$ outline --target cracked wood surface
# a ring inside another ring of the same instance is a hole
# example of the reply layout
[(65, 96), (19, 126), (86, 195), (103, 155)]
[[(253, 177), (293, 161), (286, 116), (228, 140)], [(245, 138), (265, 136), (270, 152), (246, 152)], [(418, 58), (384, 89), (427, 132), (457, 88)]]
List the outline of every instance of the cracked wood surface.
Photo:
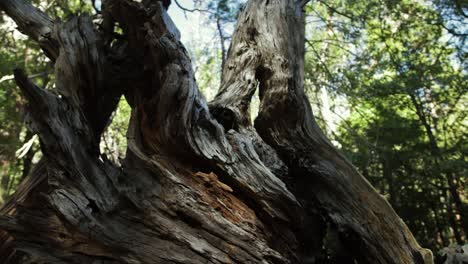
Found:
[[(153, 1), (107, 0), (103, 2), (104, 25), (99, 30), (86, 15), (71, 18), (65, 22), (55, 22), (37, 9), (18, 0), (2, 0), (0, 8), (15, 20), (21, 30), (39, 43), (49, 57), (54, 60), (57, 91), (52, 92), (38, 87), (20, 70), (15, 71), (16, 82), (27, 100), (32, 125), (30, 129), (39, 135), (44, 157), (32, 174), (23, 181), (14, 196), (0, 212), (0, 260), (4, 263), (333, 263), (432, 263), (430, 252), (419, 247), (409, 230), (389, 205), (352, 166), (332, 146), (317, 127), (303, 90), (304, 17), (300, 2), (289, 0), (251, 0), (242, 9), (223, 72), (223, 79), (218, 96), (208, 104), (198, 90), (190, 60), (180, 40), (180, 35), (166, 11), (170, 1)], [(99, 139), (122, 95), (133, 109), (127, 134), (128, 142), (127, 155), (119, 167), (99, 152)], [(250, 100), (256, 89), (260, 89), (261, 106), (259, 116), (252, 127), (249, 111)], [(110, 30), (118, 22), (124, 33), (122, 38), (113, 40)]]

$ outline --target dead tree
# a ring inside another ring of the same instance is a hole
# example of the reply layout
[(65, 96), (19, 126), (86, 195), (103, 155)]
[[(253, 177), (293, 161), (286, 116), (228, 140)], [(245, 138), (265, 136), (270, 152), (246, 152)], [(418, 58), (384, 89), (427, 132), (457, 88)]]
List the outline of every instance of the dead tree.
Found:
[[(330, 143), (317, 126), (303, 88), (304, 46), (304, 22), (303, 1), (287, 0), (251, 0), (242, 9), (223, 71), (223, 79), (218, 95), (208, 104), (198, 90), (189, 58), (179, 39), (179, 33), (166, 12), (170, 1), (107, 0), (103, 2), (102, 23), (96, 26), (88, 15), (76, 16), (64, 21), (55, 20), (21, 0), (0, 0), (0, 8), (17, 23), (19, 30), (36, 41), (55, 65), (56, 90), (52, 91), (37, 87), (20, 68), (14, 71), (17, 84), (27, 101), (31, 130), (39, 135), (44, 157), (2, 210), (1, 219), (0, 263), (373, 263), (432, 263), (432, 252), (420, 247), (407, 227), (387, 202)], [(122, 95), (132, 108), (126, 157), (119, 167), (99, 152), (99, 139)], [(258, 88), (261, 102), (259, 115), (252, 126), (249, 111), (250, 99)], [(123, 29), (123, 35), (115, 31), (117, 25)]]

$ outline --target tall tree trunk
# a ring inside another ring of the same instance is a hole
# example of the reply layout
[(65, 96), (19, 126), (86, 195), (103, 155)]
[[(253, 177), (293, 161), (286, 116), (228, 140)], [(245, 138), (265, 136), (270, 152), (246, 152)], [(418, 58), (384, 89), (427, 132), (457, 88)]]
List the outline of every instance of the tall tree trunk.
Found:
[[(468, 225), (465, 218), (467, 214), (464, 209), (464, 205), (462, 201), (459, 193), (456, 179), (451, 171), (444, 172), (441, 168), (441, 164), (445, 159), (437, 143), (437, 141), (427, 117), (426, 117), (422, 103), (417, 98), (415, 94), (409, 93), (411, 100), (416, 110), (416, 113), (425, 130), (429, 140), (431, 154), (432, 154), (434, 162), (436, 166), (436, 171), (440, 176), (440, 178), (445, 179), (448, 187), (449, 194), (453, 200), (453, 206), (452, 202), (448, 202), (448, 213), (453, 230), (455, 238), (458, 244), (463, 245), (464, 241), (462, 238), (461, 231), (465, 232), (465, 237), (468, 232)], [(461, 223), (459, 224), (457, 220), (456, 214), (458, 214)]]
[[(166, 13), (168, 1), (107, 0), (103, 2), (103, 26), (98, 31), (88, 16), (73, 17), (65, 23), (54, 22), (38, 10), (17, 0), (2, 0), (0, 7), (17, 22), (20, 29), (37, 41), (55, 63), (58, 96), (33, 84), (21, 70), (15, 70), (16, 81), (28, 101), (33, 131), (39, 134), (44, 157), (33, 173), (24, 180), (14, 197), (2, 210), (0, 226), (4, 231), (0, 251), (2, 263), (354, 263), (432, 263), (432, 252), (419, 246), (406, 226), (391, 207), (329, 142), (316, 125), (303, 88), (304, 30), (303, 1), (283, 0), (251, 0), (243, 7), (226, 62), (220, 92), (208, 106), (198, 91), (189, 58), (179, 39), (179, 33)], [(99, 139), (122, 93), (132, 108), (126, 157), (119, 168), (99, 152)], [(257, 86), (260, 90), (261, 108), (254, 127), (250, 123), (249, 104)], [(111, 29), (117, 21), (124, 32), (124, 37), (115, 38)]]

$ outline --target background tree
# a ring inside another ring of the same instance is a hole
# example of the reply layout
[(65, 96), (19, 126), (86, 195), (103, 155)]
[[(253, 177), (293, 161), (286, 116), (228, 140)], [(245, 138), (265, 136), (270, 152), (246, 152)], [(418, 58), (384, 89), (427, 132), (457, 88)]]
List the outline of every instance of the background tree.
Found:
[[(369, 1), (356, 3), (337, 1), (317, 2), (311, 6), (311, 16), (308, 20), (314, 28), (308, 40), (309, 55), (306, 65), (306, 83), (321, 115), (322, 100), (315, 95), (322, 90), (326, 91), (332, 109), (324, 123), (332, 137), (359, 169), (389, 200), (423, 244), (434, 249), (453, 243), (464, 244), (466, 239), (466, 164), (466, 123), (466, 62), (462, 59), (466, 56), (465, 35), (462, 27), (447, 21), (460, 20), (453, 11), (448, 17), (447, 12), (433, 6), (429, 2), (399, 1), (395, 2)], [(332, 129), (341, 121), (340, 129)]]

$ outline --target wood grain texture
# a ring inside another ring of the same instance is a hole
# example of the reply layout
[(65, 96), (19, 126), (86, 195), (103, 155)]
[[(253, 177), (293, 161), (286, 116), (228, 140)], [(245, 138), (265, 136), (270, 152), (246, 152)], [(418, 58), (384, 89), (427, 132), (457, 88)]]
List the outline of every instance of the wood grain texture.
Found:
[[(5, 263), (334, 263), (431, 263), (430, 252), (420, 248), (408, 229), (390, 206), (334, 148), (318, 129), (303, 90), (304, 19), (300, 3), (290, 0), (250, 0), (242, 10), (225, 65), (220, 93), (208, 104), (199, 92), (188, 54), (180, 41), (180, 35), (167, 13), (168, 1), (152, 1), (108, 0), (103, 3), (106, 26), (97, 28), (88, 16), (71, 17), (67, 22), (52, 22), (38, 10), (14, 0), (8, 0), (0, 5), (20, 26), (40, 15), (35, 25), (47, 28), (48, 44), (43, 47), (54, 55), (57, 90), (53, 92), (38, 87), (20, 70), (15, 71), (16, 82), (27, 100), (32, 130), (39, 135), (44, 157), (33, 173), (22, 183), (11, 201), (2, 209), (0, 219), (0, 259)], [(122, 95), (133, 109), (127, 134), (128, 146), (126, 157), (118, 167), (98, 151), (99, 139)], [(250, 119), (249, 104), (255, 89), (260, 89), (261, 111), (253, 127)], [(110, 31), (117, 22), (123, 30), (123, 36), (114, 40)], [(27, 34), (38, 41), (44, 31), (32, 28)], [(33, 10), (33, 15), (25, 18), (20, 10)]]
[(53, 20), (43, 12), (31, 5), (21, 0), (2, 0), (0, 3), (0, 9), (2, 10), (15, 21), (20, 31), (38, 42), (40, 46), (51, 60), (55, 60), (58, 55), (58, 46), (51, 36), (54, 25)]

